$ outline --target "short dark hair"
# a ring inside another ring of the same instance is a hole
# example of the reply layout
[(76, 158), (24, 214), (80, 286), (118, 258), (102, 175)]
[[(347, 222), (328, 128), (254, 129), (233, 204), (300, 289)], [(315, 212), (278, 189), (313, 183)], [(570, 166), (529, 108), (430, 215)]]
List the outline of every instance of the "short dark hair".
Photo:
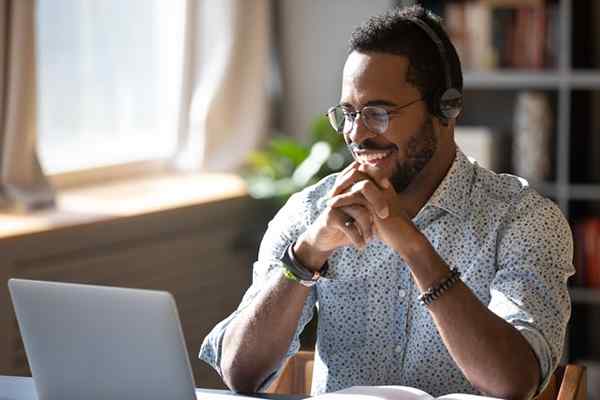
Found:
[(455, 48), (444, 29), (440, 18), (428, 10), (418, 5), (401, 8), (394, 8), (383, 14), (371, 17), (353, 31), (350, 41), (349, 52), (356, 51), (365, 53), (370, 52), (378, 52), (404, 56), (408, 58), (409, 64), (406, 80), (418, 88), (425, 100), (430, 113), (437, 113), (433, 98), (440, 95), (446, 87), (444, 67), (439, 50), (427, 33), (412, 20), (417, 18), (422, 20), (436, 33), (446, 49), (446, 54), (452, 86), (462, 92), (463, 83), (461, 65)]

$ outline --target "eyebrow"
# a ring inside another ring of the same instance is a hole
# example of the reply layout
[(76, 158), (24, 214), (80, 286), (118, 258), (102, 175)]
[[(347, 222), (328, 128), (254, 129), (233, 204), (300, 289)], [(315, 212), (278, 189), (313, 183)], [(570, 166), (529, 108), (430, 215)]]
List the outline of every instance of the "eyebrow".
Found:
[[(387, 100), (371, 100), (364, 104), (359, 107), (360, 108), (367, 106), (378, 106), (391, 107), (395, 107), (399, 106), (395, 103)], [(351, 104), (346, 102), (343, 102), (339, 104), (341, 106), (350, 108), (354, 108), (355, 107)]]

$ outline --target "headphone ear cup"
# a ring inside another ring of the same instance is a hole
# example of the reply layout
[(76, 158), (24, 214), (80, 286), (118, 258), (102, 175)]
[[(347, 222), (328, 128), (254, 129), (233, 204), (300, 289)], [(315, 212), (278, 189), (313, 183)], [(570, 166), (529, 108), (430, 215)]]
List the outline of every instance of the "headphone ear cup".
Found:
[(459, 115), (462, 110), (463, 104), (463, 97), (461, 92), (454, 88), (449, 88), (440, 96), (439, 101), (439, 112), (442, 117), (446, 119), (455, 119)]

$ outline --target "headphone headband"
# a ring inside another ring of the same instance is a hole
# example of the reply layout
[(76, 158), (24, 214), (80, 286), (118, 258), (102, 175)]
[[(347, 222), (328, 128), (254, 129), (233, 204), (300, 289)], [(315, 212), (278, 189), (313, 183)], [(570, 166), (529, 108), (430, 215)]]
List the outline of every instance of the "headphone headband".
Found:
[(445, 119), (452, 119), (457, 117), (460, 113), (462, 109), (462, 95), (461, 91), (453, 87), (452, 82), (450, 67), (447, 56), (447, 50), (441, 39), (431, 27), (426, 22), (419, 18), (415, 17), (412, 17), (408, 19), (425, 32), (432, 42), (436, 45), (443, 67), (446, 86), (439, 99), (434, 99), (437, 103), (438, 113)]

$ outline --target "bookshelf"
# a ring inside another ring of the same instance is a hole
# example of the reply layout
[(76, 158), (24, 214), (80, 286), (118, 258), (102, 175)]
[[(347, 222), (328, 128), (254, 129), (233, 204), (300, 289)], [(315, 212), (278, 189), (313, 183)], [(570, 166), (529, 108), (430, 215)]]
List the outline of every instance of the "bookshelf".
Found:
[[(477, 93), (477, 100), (488, 99), (488, 93), (504, 92), (503, 97), (511, 97), (510, 101), (504, 101), (504, 107), (496, 118), (503, 119), (514, 110), (506, 109), (506, 104), (511, 102), (519, 91), (528, 90), (550, 92), (554, 101), (554, 126), (552, 163), (554, 167), (553, 176), (547, 180), (540, 182), (530, 181), (533, 187), (543, 194), (553, 199), (560, 207), (566, 217), (572, 222), (573, 201), (600, 202), (600, 182), (577, 182), (571, 179), (571, 169), (573, 149), (571, 148), (573, 91), (600, 91), (600, 65), (574, 66), (573, 46), (585, 46), (584, 52), (589, 50), (589, 41), (575, 41), (573, 34), (573, 20), (574, 0), (532, 0), (524, 1), (496, 0), (478, 0), (493, 6), (504, 4), (522, 7), (553, 4), (556, 10), (556, 44), (554, 66), (540, 69), (504, 68), (480, 70), (464, 69), (465, 111), (458, 124), (471, 125), (482, 122), (476, 118), (470, 118), (468, 107), (469, 95)], [(465, 3), (467, 0), (454, 0), (444, 2), (440, 0), (397, 0), (396, 5), (404, 6), (419, 3), (446, 18), (447, 4)], [(477, 107), (481, 105), (482, 101), (476, 101)], [(503, 125), (496, 123), (506, 129), (506, 121)]]
[(553, 71), (542, 71), (536, 72), (530, 71), (508, 70), (509, 71), (491, 72), (467, 71), (464, 74), (464, 85), (466, 90), (473, 89), (511, 89), (515, 90), (526, 89), (551, 89), (558, 90), (563, 87), (567, 90), (576, 89), (600, 89), (600, 72), (592, 71), (571, 71), (565, 74)]
[[(588, 171), (600, 162), (600, 121), (600, 28), (596, 27), (600, 12), (600, 1), (560, 0), (534, 0), (523, 2), (507, 0), (476, 0), (469, 3), (478, 2), (496, 6), (501, 3), (516, 7), (538, 6), (553, 7), (554, 14), (546, 13), (547, 21), (555, 24), (555, 47), (552, 63), (536, 68), (520, 68), (506, 67), (471, 69), (464, 68), (465, 109), (457, 124), (468, 126), (490, 126), (494, 134), (500, 131), (507, 136), (515, 135), (511, 127), (516, 97), (521, 91), (537, 91), (547, 94), (553, 115), (553, 126), (550, 140), (549, 155), (553, 169), (546, 179), (537, 182), (529, 179), (530, 184), (541, 193), (557, 203), (573, 228), (582, 220), (591, 217), (600, 218), (600, 177), (598, 173)], [(600, 288), (574, 286), (569, 288), (574, 309), (568, 331), (568, 341), (563, 362), (590, 362), (587, 368), (598, 368), (600, 359)], [(445, 17), (448, 5), (465, 4), (467, 0), (424, 0), (417, 2)], [(409, 5), (416, 2), (408, 0), (396, 2), (400, 5)], [(590, 393), (590, 398), (600, 399), (599, 393)], [(498, 24), (498, 20), (490, 20), (490, 25)], [(600, 233), (596, 239), (600, 247)], [(447, 26), (452, 24), (445, 18)]]
[(547, 182), (532, 182), (532, 185), (542, 193), (554, 199), (569, 220), (571, 215), (571, 202), (579, 200), (590, 201), (600, 201), (600, 181), (596, 184), (578, 184), (571, 181), (570, 171), (572, 114), (571, 112), (572, 94), (574, 90), (600, 90), (600, 69), (577, 69), (572, 64), (572, 49), (573, 0), (558, 0), (558, 35), (557, 65), (551, 69), (534, 70), (502, 69), (491, 71), (465, 71), (464, 78), (464, 87), (466, 97), (472, 90), (485, 91), (510, 90), (514, 91), (531, 90), (552, 91), (556, 97), (555, 116), (555, 132), (554, 157), (555, 173), (553, 179)]
[(600, 305), (600, 289), (593, 288), (573, 287), (570, 290), (571, 297), (573, 304), (587, 304)]

